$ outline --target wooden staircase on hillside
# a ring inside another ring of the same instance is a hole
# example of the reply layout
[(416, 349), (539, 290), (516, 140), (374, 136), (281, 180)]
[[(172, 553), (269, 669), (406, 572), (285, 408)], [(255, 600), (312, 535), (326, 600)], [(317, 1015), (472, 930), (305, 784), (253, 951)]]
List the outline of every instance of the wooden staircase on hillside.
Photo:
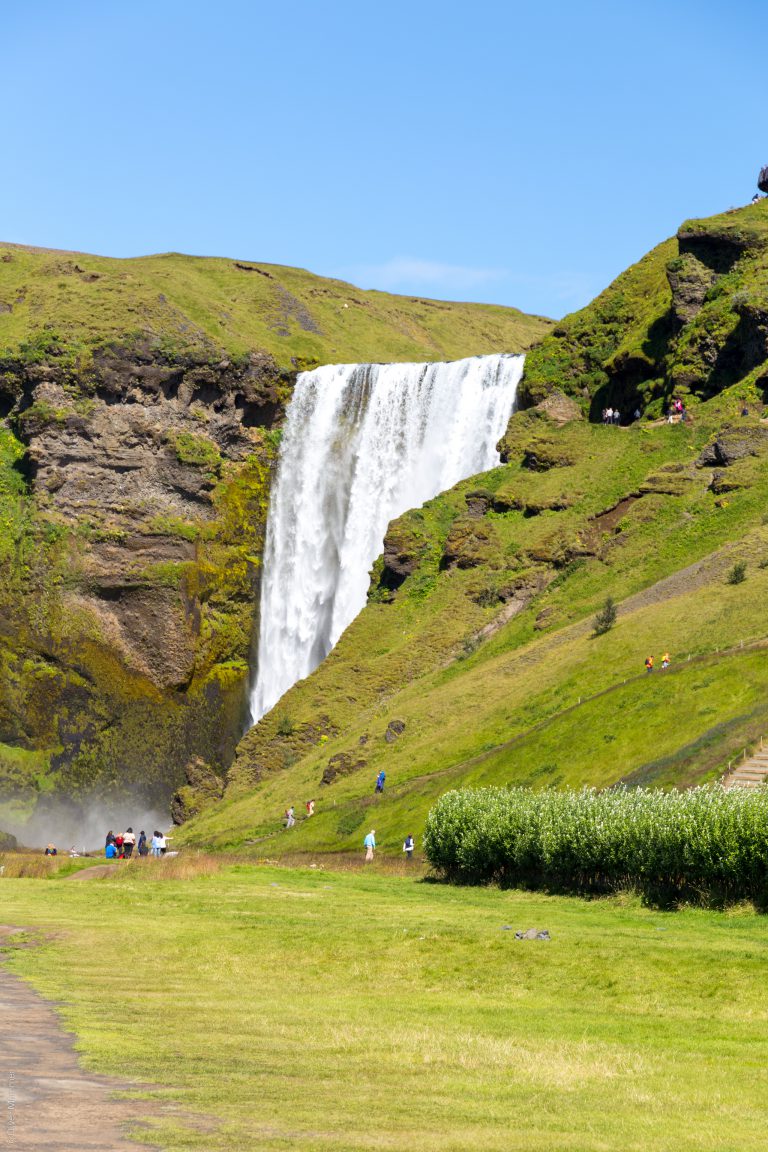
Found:
[(723, 787), (727, 789), (734, 787), (753, 788), (768, 782), (768, 748), (764, 748), (762, 738), (759, 747), (751, 757), (746, 757), (734, 766), (729, 768), (722, 780)]

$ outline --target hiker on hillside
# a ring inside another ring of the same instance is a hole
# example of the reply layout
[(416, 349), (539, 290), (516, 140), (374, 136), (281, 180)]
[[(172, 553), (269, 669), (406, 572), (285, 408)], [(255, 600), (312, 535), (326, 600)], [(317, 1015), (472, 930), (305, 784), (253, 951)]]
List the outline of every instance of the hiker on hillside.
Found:
[(663, 670), (669, 667), (670, 663), (670, 654), (667, 652), (665, 652), (662, 659), (662, 664), (661, 666)]
[(645, 669), (647, 673), (651, 673), (654, 669), (654, 660), (652, 656), (648, 656), (645, 660)]
[(144, 830), (141, 830), (138, 841), (137, 850), (139, 857), (146, 857), (149, 853), (149, 848), (146, 835)]
[(295, 824), (295, 811), (293, 806), (291, 806), (285, 811), (286, 827), (288, 829), (292, 828)]
[(379, 773), (376, 779), (375, 792), (377, 794), (383, 793), (385, 785), (386, 775), (385, 771), (382, 769)]
[(406, 863), (408, 864), (412, 861), (415, 845), (413, 836), (409, 833), (405, 839), (403, 846), (403, 851), (405, 854)]
[(364, 847), (366, 851), (365, 858), (366, 863), (374, 860), (374, 852), (376, 847), (375, 836), (375, 830), (371, 830), (364, 839)]
[(136, 840), (132, 827), (129, 827), (123, 835), (123, 856), (126, 860), (132, 857), (132, 856)]
[(308, 800), (306, 803), (306, 814), (307, 818), (308, 818), (314, 815), (315, 800)]

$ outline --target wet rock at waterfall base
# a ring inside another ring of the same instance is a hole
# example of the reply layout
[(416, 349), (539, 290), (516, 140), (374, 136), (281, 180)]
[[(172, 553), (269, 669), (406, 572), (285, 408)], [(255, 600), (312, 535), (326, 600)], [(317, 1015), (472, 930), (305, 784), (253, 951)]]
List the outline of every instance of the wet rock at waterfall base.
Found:
[(390, 721), (384, 735), (385, 741), (389, 744), (394, 743), (404, 731), (406, 726), (405, 722), (398, 719)]

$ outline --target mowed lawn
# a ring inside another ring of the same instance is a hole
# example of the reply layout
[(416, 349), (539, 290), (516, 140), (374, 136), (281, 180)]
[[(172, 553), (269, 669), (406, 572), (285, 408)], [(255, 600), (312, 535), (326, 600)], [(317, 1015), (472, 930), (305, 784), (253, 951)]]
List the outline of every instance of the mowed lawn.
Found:
[[(164, 1149), (360, 1151), (366, 1149), (467, 1150), (712, 1150), (736, 1152), (765, 1148), (768, 1125), (768, 920), (742, 908), (723, 914), (694, 910), (661, 914), (629, 898), (589, 902), (491, 889), (457, 889), (378, 871), (232, 866), (187, 880), (157, 880), (165, 863), (128, 864), (117, 877), (90, 881), (0, 879), (0, 920), (48, 933), (41, 947), (13, 950), (9, 967), (59, 1002), (88, 1067), (154, 1084), (161, 1103), (149, 1103), (151, 1141)], [(513, 929), (548, 928), (552, 942), (516, 941)]]

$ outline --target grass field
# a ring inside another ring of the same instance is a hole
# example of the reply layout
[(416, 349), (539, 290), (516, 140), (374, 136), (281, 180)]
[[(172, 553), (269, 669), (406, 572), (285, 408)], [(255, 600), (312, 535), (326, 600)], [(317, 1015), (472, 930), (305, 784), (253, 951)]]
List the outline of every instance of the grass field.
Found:
[[(741, 907), (727, 915), (693, 910), (664, 915), (627, 898), (591, 902), (485, 889), (453, 889), (397, 874), (393, 864), (341, 871), (230, 865), (184, 880), (153, 881), (174, 869), (131, 863), (116, 877), (91, 882), (0, 880), (3, 921), (32, 929), (43, 946), (12, 951), (10, 968), (59, 1001), (87, 1066), (151, 1084), (151, 1140), (168, 1151), (296, 1148), (324, 1152), (417, 1148), (430, 1152), (487, 1149), (747, 1152), (765, 1147), (768, 1050), (765, 981), (768, 921)], [(552, 942), (518, 942), (507, 928), (548, 928)]]

